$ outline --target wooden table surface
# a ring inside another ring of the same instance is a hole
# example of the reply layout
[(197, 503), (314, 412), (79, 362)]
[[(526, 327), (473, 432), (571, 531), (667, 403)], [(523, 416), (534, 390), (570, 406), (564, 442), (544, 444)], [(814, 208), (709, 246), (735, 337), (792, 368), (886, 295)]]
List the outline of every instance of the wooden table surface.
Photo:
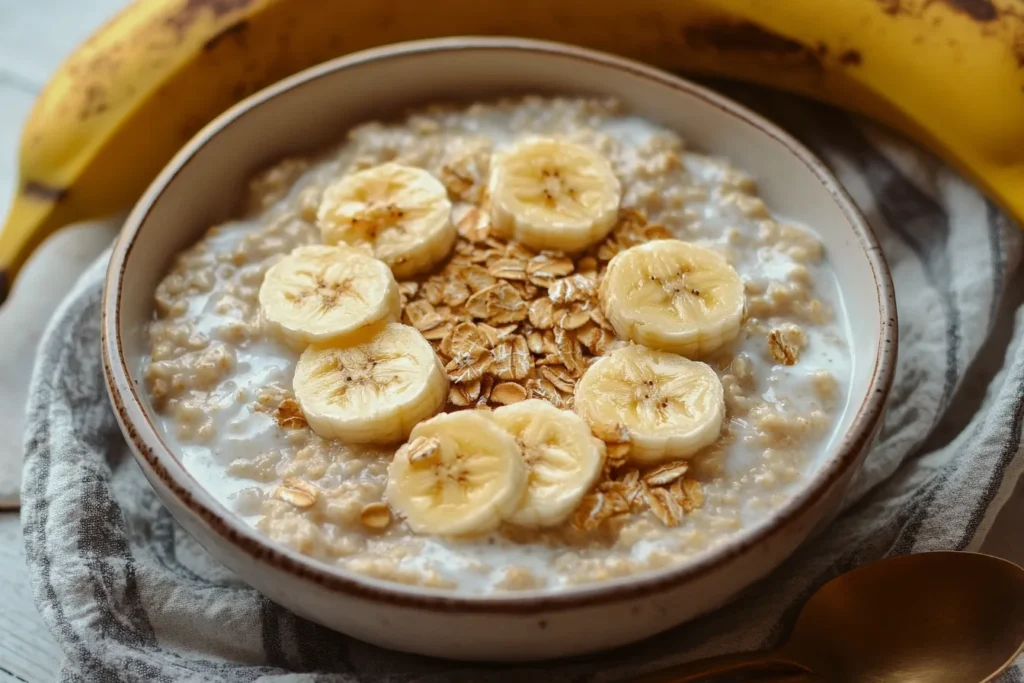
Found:
[[(20, 128), (37, 94), (65, 55), (82, 39), (125, 4), (125, 0), (0, 0), (0, 215), (6, 215), (16, 178), (16, 155)], [(98, 253), (97, 236), (66, 233), (52, 241), (32, 259), (31, 282), (20, 283), (9, 302), (0, 311), (0, 338), (7, 349), (16, 348), (18, 355), (0, 354), (0, 475), (10, 482), (12, 471), (20, 467), (21, 425), (26, 380), (32, 363), (24, 356), (31, 353), (48, 317), (84, 263)], [(56, 680), (63, 655), (40, 618), (34, 606), (24, 553), (20, 522), (16, 512), (0, 512), (0, 682), (45, 683)]]
[[(18, 134), (34, 98), (66, 53), (124, 4), (124, 0), (0, 0), (0, 215), (5, 215), (14, 184)], [(0, 460), (0, 477), (12, 482), (11, 472), (18, 468), (24, 387), (30, 365), (23, 356), (30, 353), (50, 313), (84, 264), (109, 240), (109, 235), (85, 234), (82, 230), (60, 234), (37, 254), (24, 282), (32, 276), (31, 286), (19, 286), (4, 309), (0, 309), (0, 337), (9, 348), (26, 349), (20, 358), (0, 355)], [(34, 608), (28, 572), (25, 567), (20, 523), (16, 512), (0, 512), (0, 681), (39, 683), (55, 680), (63, 656)], [(1016, 532), (1024, 516), (1024, 496), (1019, 486), (981, 549), (1024, 564), (1024, 546)], [(20, 335), (16, 340), (4, 334), (5, 325)], [(11, 310), (18, 307), (19, 317), (15, 324)], [(0, 484), (0, 507), (4, 492)]]

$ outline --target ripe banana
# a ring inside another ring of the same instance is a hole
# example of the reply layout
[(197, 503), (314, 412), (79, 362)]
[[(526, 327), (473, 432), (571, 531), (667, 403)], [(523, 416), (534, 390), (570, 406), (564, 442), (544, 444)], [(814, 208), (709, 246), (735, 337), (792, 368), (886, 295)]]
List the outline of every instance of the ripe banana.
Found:
[(621, 196), (621, 185), (608, 160), (597, 152), (583, 146), (553, 139), (540, 138), (527, 140), (497, 154), (493, 160), (489, 184), (492, 222), (498, 233), (523, 243), (537, 250), (580, 251), (603, 239), (616, 223)]
[(72, 221), (104, 215), (130, 205), (170, 157), (203, 124), (244, 96), (282, 77), (333, 56), (389, 42), (446, 35), (501, 34), (559, 40), (618, 53), (670, 69), (735, 78), (802, 94), (882, 120), (938, 153), (976, 181), (1020, 221), (1024, 222), (1024, 18), (1016, 0), (846, 0), (837, 3), (808, 0), (573, 0), (433, 0), (353, 1), (317, 0), (136, 0), (79, 48), (60, 68), (37, 101), (22, 136), (19, 186), (0, 243), (0, 281), (12, 279), (31, 250), (53, 230)]
[(413, 327), (391, 322), (364, 331), (359, 339), (347, 346), (310, 346), (300, 355), (293, 378), (293, 390), (308, 424), (315, 433), (324, 438), (336, 438), (354, 444), (387, 444), (399, 442), (406, 438), (415, 425), (443, 409), (448, 393), (448, 380), (444, 369), (429, 343)]
[(593, 363), (575, 387), (574, 404), (576, 412), (588, 422), (596, 435), (630, 444), (629, 457), (640, 466), (688, 457), (718, 440), (725, 411), (723, 387), (715, 372), (708, 365), (669, 353), (651, 350), (639, 345), (631, 345), (614, 350)]
[(316, 218), (326, 244), (342, 243), (368, 247), (376, 257), (390, 266), (395, 276), (404, 279), (429, 270), (449, 254), (454, 245), (457, 231), (451, 221), (452, 206), (445, 186), (425, 170), (394, 163), (386, 163), (341, 178), (325, 190)]
[(744, 314), (744, 283), (735, 270), (718, 254), (704, 247), (678, 240), (655, 240), (621, 251), (610, 261), (599, 291), (602, 310), (619, 337), (653, 348), (695, 358), (706, 356), (737, 337)]
[(259, 292), (260, 310), (264, 320), (290, 344), (299, 346), (336, 340), (380, 321), (397, 321), (400, 315), (400, 295), (397, 282), (386, 264), (358, 250), (318, 245), (297, 247), (268, 270)]
[(439, 415), (416, 426), (411, 435), (411, 440), (397, 451), (388, 469), (388, 481), (385, 493), (386, 500), (405, 520), (416, 533), (454, 536), (483, 533), (494, 529), (520, 506), (527, 489), (527, 467), (515, 439), (505, 431), (484, 411), (467, 410)]
[(514, 437), (520, 448), (529, 472), (525, 497), (519, 507), (507, 520), (514, 524), (530, 527), (555, 526), (564, 521), (578, 506), (582, 498), (597, 481), (602, 472), (605, 456), (605, 444), (593, 436), (588, 425), (575, 413), (557, 408), (548, 401), (537, 399), (530, 399), (499, 408), (492, 413), (497, 424)]

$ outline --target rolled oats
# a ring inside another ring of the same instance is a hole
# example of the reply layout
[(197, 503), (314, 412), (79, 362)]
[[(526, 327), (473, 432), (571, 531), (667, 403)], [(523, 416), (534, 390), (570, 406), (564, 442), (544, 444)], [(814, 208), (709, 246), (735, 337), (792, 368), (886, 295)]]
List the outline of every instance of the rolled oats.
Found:
[(539, 368), (540, 375), (560, 391), (571, 393), (575, 387), (575, 379), (571, 373), (563, 366), (544, 366)]
[(534, 252), (524, 245), (517, 242), (502, 242), (494, 240), (492, 243), (495, 248), (503, 251), (505, 257), (525, 261), (531, 260), (535, 256)]
[(576, 338), (592, 355), (597, 356), (605, 355), (608, 343), (614, 339), (613, 335), (595, 323), (591, 321), (579, 327), (576, 332)]
[(554, 342), (558, 350), (558, 355), (562, 363), (573, 376), (577, 378), (581, 376), (586, 367), (586, 361), (582, 351), (582, 347), (575, 335), (561, 328), (555, 328), (554, 333)]
[(536, 330), (531, 330), (526, 337), (529, 351), (536, 355), (541, 355), (545, 353), (545, 348), (544, 337), (542, 333)]
[(663, 486), (671, 484), (682, 477), (689, 470), (689, 464), (685, 461), (667, 463), (647, 473), (643, 476), (643, 481), (650, 486)]
[(801, 328), (791, 323), (787, 323), (770, 331), (767, 336), (769, 353), (774, 360), (785, 365), (793, 365), (798, 361), (800, 352), (806, 343), (806, 336)]
[(621, 467), (627, 463), (630, 450), (630, 443), (606, 443), (606, 462), (610, 468), (616, 468)]
[(468, 211), (456, 225), (456, 229), (462, 238), (473, 243), (479, 243), (483, 242), (490, 237), (490, 218), (485, 211), (473, 207)]
[(487, 289), (497, 284), (498, 280), (490, 274), (488, 270), (482, 266), (478, 265), (458, 266), (450, 274), (453, 280), (465, 282), (474, 293)]
[(581, 274), (576, 274), (554, 281), (548, 289), (548, 296), (554, 304), (565, 304), (577, 302), (592, 302), (597, 294), (597, 289), (593, 280)]
[(423, 300), (411, 302), (403, 309), (403, 319), (405, 323), (414, 327), (418, 330), (422, 332), (436, 328), (445, 322), (445, 319), (435, 311), (434, 306), (430, 302)]
[(549, 353), (535, 360), (535, 362), (538, 367), (549, 365), (562, 365), (562, 358), (556, 353)]
[(314, 485), (300, 479), (292, 478), (288, 478), (283, 481), (281, 485), (274, 490), (272, 497), (290, 504), (296, 508), (302, 510), (310, 508), (314, 505), (318, 497), (319, 491)]
[(555, 325), (560, 328), (566, 330), (577, 330), (590, 322), (590, 302), (575, 302), (570, 304), (557, 307), (554, 314)]
[(360, 522), (367, 527), (377, 531), (385, 529), (391, 524), (392, 518), (391, 512), (387, 505), (383, 503), (372, 503), (365, 506), (360, 513)]
[(529, 390), (531, 398), (537, 398), (549, 401), (555, 406), (560, 408), (564, 407), (561, 394), (555, 386), (549, 381), (545, 379), (528, 379), (525, 387)]
[(416, 295), (420, 286), (418, 282), (412, 281), (405, 281), (400, 283), (399, 284), (399, 290), (401, 298), (401, 307), (404, 309), (410, 299)]
[(478, 202), (482, 199), (489, 171), (492, 146), (489, 140), (481, 137), (464, 140), (449, 147), (441, 163), (438, 175), (452, 196), (469, 202)]
[(542, 353), (546, 355), (553, 355), (557, 354), (558, 350), (555, 340), (554, 332), (551, 330), (545, 330), (542, 335), (543, 344), (542, 349)]
[(494, 332), (494, 344), (499, 340), (507, 339), (517, 332), (520, 327), (518, 324), (511, 324), (496, 328), (492, 328), (489, 326), (482, 324), (482, 327), (488, 328)]
[(582, 531), (592, 531), (598, 528), (611, 514), (611, 508), (605, 504), (606, 498), (604, 493), (597, 492), (586, 495), (573, 515), (572, 524)]
[(491, 349), (497, 340), (494, 328), (481, 324), (476, 324), (469, 322), (463, 322), (454, 326), (449, 334), (441, 341), (440, 346), (445, 356), (452, 357), (464, 354), (474, 356), (482, 355)]
[(480, 380), (480, 392), (476, 402), (478, 408), (482, 407), (486, 407), (493, 393), (495, 382), (493, 375), (484, 375)]
[(531, 325), (535, 328), (542, 330), (550, 329), (555, 326), (554, 313), (554, 305), (550, 299), (546, 297), (542, 297), (533, 301), (530, 305), (528, 316)]
[(785, 343), (779, 331), (775, 329), (769, 333), (767, 340), (769, 352), (776, 361), (785, 365), (792, 365), (796, 363), (798, 359), (798, 353), (795, 348)]
[(526, 273), (530, 282), (539, 287), (547, 288), (559, 278), (571, 274), (575, 267), (572, 260), (566, 256), (547, 253), (542, 253), (530, 259), (526, 265)]
[(456, 280), (450, 280), (445, 285), (442, 295), (443, 302), (446, 306), (453, 307), (459, 306), (466, 302), (471, 294), (469, 286), (464, 282)]
[(462, 408), (473, 405), (479, 397), (482, 382), (478, 379), (459, 384), (452, 384), (449, 389), (449, 395), (448, 402), (453, 406)]
[(501, 258), (494, 261), (488, 265), (488, 273), (494, 277), (506, 280), (526, 280), (526, 262), (519, 259), (507, 258)]
[(291, 398), (286, 398), (278, 407), (274, 413), (275, 420), (281, 429), (304, 429), (307, 425), (305, 418), (297, 401)]
[[(681, 481), (682, 494), (685, 495), (685, 502), (682, 503), (685, 511), (689, 513), (703, 505), (704, 499), (703, 487), (699, 481), (691, 478), (685, 478), (674, 483), (673, 487)], [(679, 493), (673, 494), (679, 499)]]
[(610, 334), (607, 335), (608, 338), (614, 339), (614, 334), (613, 336), (614, 329), (599, 307), (593, 307), (589, 309), (591, 320), (601, 328)]
[[(435, 276), (424, 282), (416, 291), (409, 295), (410, 298), (418, 294), (424, 300), (434, 307), (443, 304), (445, 280), (439, 276)], [(402, 282), (401, 285), (415, 284)], [(408, 308), (408, 304), (404, 304), (403, 309)]]
[(497, 378), (507, 380), (516, 380), (525, 379), (529, 374), (533, 364), (530, 352), (525, 338), (520, 335), (515, 335), (499, 342), (492, 352), (493, 356), (493, 362), (490, 370)]
[(466, 303), (465, 308), (474, 318), (483, 320), (493, 325), (499, 325), (520, 321), (526, 318), (528, 314), (528, 306), (516, 289), (506, 282), (500, 282), (472, 295)]
[(435, 437), (418, 436), (400, 448), (396, 455), (401, 455), (408, 458), (410, 462), (427, 462), (436, 458), (439, 453), (440, 445), (440, 441)]
[(494, 386), (490, 394), (490, 400), (501, 405), (508, 405), (528, 399), (528, 392), (525, 387), (520, 384), (512, 382), (503, 382)]
[(671, 495), (667, 489), (647, 487), (644, 490), (644, 498), (650, 510), (661, 523), (669, 527), (674, 527), (680, 525), (685, 513), (679, 502)]
[(623, 444), (628, 445), (631, 441), (631, 436), (627, 427), (622, 424), (609, 425), (604, 423), (592, 425), (593, 432), (596, 437), (609, 444)]
[(491, 352), (481, 347), (477, 347), (473, 350), (454, 353), (450, 362), (444, 367), (451, 381), (456, 384), (460, 384), (477, 380), (486, 372), (490, 370), (496, 359)]

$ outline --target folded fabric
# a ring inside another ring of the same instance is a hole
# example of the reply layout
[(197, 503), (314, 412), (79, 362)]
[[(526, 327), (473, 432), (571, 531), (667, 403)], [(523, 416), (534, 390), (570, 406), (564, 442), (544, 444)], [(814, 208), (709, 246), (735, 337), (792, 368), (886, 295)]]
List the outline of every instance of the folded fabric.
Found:
[[(805, 140), (839, 176), (873, 226), (894, 274), (900, 317), (900, 360), (890, 405), (880, 436), (848, 496), (842, 516), (770, 576), (722, 610), (638, 644), (604, 654), (563, 662), (502, 666), (441, 661), (379, 649), (305, 621), (267, 600), (217, 563), (177, 525), (144, 479), (120, 434), (105, 394), (99, 352), (100, 299), (106, 255), (85, 274), (49, 325), (36, 365), (29, 409), (22, 503), (27, 556), (38, 608), (67, 656), (61, 680), (70, 681), (610, 681), (694, 658), (776, 644), (809, 594), (824, 582), (849, 569), (884, 556), (938, 549), (976, 549), (999, 508), (1017, 481), (1022, 465), (1021, 426), (1024, 415), (1024, 311), (1020, 280), (1013, 282), (1021, 256), (1021, 233), (961, 178), (931, 157), (876, 128), (859, 124), (844, 114), (781, 95), (730, 86), (731, 91)], [(1021, 680), (1019, 669), (1005, 680)]]

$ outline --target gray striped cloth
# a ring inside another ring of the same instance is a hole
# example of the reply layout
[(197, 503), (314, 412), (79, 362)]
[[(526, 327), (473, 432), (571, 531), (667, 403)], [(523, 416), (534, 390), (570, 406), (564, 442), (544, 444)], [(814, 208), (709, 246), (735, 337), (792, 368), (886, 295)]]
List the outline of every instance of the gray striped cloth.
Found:
[[(641, 643), (597, 657), (561, 662), (508, 667), (451, 663), (382, 650), (309, 623), (265, 599), (216, 562), (176, 524), (142, 476), (119, 433), (103, 387), (99, 346), (100, 300), (104, 262), (91, 267), (53, 319), (39, 353), (30, 400), (23, 510), (27, 558), (38, 608), (66, 655), (61, 680), (94, 683), (108, 681), (612, 681), (689, 659), (731, 651), (772, 646), (783, 636), (805, 598), (819, 585), (847, 570), (885, 556), (937, 549), (976, 549), (1022, 471), (1021, 430), (1024, 404), (1024, 288), (1017, 271), (1022, 249), (1021, 234), (1004, 216), (957, 175), (921, 151), (876, 128), (860, 124), (841, 113), (781, 95), (731, 86), (727, 89), (799, 136), (836, 172), (872, 224), (892, 268), (899, 304), (901, 348), (891, 405), (878, 442), (857, 479), (842, 516), (756, 588), (725, 609)], [(1021, 670), (1015, 667), (1003, 680), (1021, 681)]]

